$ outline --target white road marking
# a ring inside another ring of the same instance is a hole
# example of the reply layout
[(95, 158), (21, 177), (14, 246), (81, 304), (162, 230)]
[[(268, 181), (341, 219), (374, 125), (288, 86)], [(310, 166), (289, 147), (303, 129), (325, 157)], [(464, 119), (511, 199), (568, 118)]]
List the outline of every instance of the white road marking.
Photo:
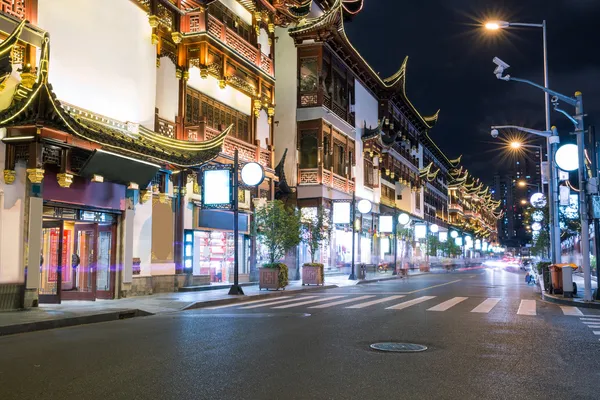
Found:
[(567, 306), (560, 306), (560, 307), (562, 310), (564, 315), (575, 316), (583, 316), (583, 314), (577, 307)]
[(448, 282), (441, 284), (431, 286), (404, 293), (405, 294), (407, 295), (416, 293), (422, 291), (451, 284), (462, 281), (459, 279), (457, 280), (456, 280)]
[(423, 296), (418, 298), (400, 303), (396, 305), (389, 307), (385, 308), (388, 309), (401, 310), (420, 303), (427, 301), (436, 297), (437, 296)]
[(346, 297), (344, 296), (330, 296), (327, 298), (323, 298), (312, 300), (304, 301), (297, 303), (287, 304), (282, 306), (272, 307), (274, 309), (283, 309), (302, 306), (308, 304), (327, 301), (339, 298)]
[(584, 324), (589, 325), (593, 325), (600, 324), (600, 322), (598, 321), (580, 321)]
[(291, 296), (284, 296), (280, 297), (276, 297), (267, 299), (251, 301), (238, 303), (233, 303), (224, 305), (202, 308), (206, 310), (219, 309), (233, 307), (239, 306), (241, 305), (245, 306), (251, 304), (263, 303), (268, 302), (272, 302), (278, 300), (287, 299), (293, 297)]
[(355, 309), (359, 309), (367, 307), (373, 305), (389, 301), (405, 297), (404, 295), (393, 295), (395, 296), (391, 296), (378, 299), (346, 307), (347, 308)]
[(476, 313), (488, 313), (496, 306), (498, 302), (500, 302), (501, 298), (488, 298), (471, 311), (471, 312)]
[[(268, 306), (279, 304), (287, 303), (300, 300), (297, 298), (293, 298), (291, 299), (277, 301), (266, 304), (261, 304), (244, 307), (241, 307), (241, 309), (250, 309)], [(314, 298), (317, 296), (307, 296), (302, 298), (302, 300), (310, 298)]]
[(600, 325), (587, 325), (587, 327), (591, 329), (595, 329), (600, 328)]
[(584, 315), (584, 316), (579, 319), (582, 319), (599, 320), (600, 320), (600, 316)]
[(521, 301), (517, 314), (520, 315), (524, 315), (535, 316), (536, 314), (536, 301), (534, 300), (521, 300)]
[(600, 335), (600, 331), (593, 331), (594, 335)]
[(467, 300), (469, 298), (467, 297), (454, 297), (454, 298), (439, 304), (435, 306), (428, 309), (427, 311), (445, 311), (463, 301)]
[(361, 296), (359, 297), (342, 300), (335, 301), (335, 302), (318, 305), (309, 307), (310, 308), (318, 308), (316, 309), (326, 308), (334, 306), (348, 303), (365, 299), (375, 297), (374, 295), (364, 295), (366, 296)]

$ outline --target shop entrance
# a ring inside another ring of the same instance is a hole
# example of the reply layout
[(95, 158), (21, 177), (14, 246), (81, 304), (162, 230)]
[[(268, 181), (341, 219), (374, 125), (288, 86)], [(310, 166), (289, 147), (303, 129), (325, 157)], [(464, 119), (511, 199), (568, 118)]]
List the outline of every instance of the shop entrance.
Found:
[[(41, 279), (39, 293), (39, 303), (59, 303), (63, 300), (80, 300), (111, 299), (114, 295), (115, 275), (116, 219), (114, 215), (101, 212), (93, 212), (81, 210), (70, 210), (63, 216), (74, 217), (70, 220), (45, 217), (43, 222), (42, 251), (40, 262)], [(50, 208), (44, 212), (45, 216), (52, 212), (54, 217), (57, 213), (55, 208)], [(62, 216), (65, 209), (57, 209), (63, 211), (58, 214)]]

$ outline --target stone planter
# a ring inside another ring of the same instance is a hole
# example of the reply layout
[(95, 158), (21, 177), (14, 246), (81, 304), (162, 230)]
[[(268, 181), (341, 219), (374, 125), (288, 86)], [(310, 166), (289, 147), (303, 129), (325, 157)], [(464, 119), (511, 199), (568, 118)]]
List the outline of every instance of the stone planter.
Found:
[(324, 285), (323, 268), (318, 266), (308, 265), (302, 265), (302, 285)]
[(259, 268), (259, 290), (265, 289), (269, 290), (270, 289), (280, 290), (278, 289), (282, 288), (285, 290), (285, 286), (279, 286), (279, 276), (280, 268)]

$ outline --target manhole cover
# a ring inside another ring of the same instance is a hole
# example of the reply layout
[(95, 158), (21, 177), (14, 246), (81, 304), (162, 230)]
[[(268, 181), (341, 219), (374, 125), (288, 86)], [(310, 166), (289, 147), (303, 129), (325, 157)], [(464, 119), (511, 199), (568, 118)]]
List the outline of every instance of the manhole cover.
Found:
[(383, 343), (375, 343), (370, 345), (371, 348), (376, 350), (390, 352), (421, 352), (427, 350), (427, 346), (417, 344), (407, 343), (402, 343), (387, 342)]

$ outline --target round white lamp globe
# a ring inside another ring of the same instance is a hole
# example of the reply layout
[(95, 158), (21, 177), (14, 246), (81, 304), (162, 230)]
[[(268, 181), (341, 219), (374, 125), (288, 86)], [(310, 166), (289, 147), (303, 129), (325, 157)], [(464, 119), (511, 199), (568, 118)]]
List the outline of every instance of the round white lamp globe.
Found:
[(458, 232), (456, 231), (451, 231), (450, 236), (453, 238), (457, 238), (458, 236)]
[(363, 199), (359, 201), (357, 205), (358, 211), (362, 214), (366, 214), (370, 212), (371, 212), (372, 206), (372, 202), (366, 199)]
[(440, 230), (439, 229), (438, 225), (434, 224), (430, 226), (430, 232), (435, 233), (436, 233)]
[(530, 199), (530, 203), (536, 208), (542, 208), (546, 206), (547, 205), (547, 201), (545, 196), (544, 195), (544, 194), (538, 192), (533, 194)]
[(536, 232), (541, 230), (542, 228), (541, 224), (538, 222), (534, 222), (531, 226), (532, 230)]
[(565, 144), (558, 149), (555, 155), (555, 160), (557, 165), (561, 170), (566, 171), (573, 171), (579, 169), (578, 150), (577, 145), (573, 144)]
[(398, 223), (404, 226), (408, 224), (410, 221), (410, 217), (408, 214), (404, 213), (403, 213), (398, 216)]
[(260, 184), (264, 179), (264, 171), (263, 167), (259, 164), (255, 162), (251, 162), (244, 165), (241, 172), (241, 176), (243, 183), (249, 186), (256, 186)]

